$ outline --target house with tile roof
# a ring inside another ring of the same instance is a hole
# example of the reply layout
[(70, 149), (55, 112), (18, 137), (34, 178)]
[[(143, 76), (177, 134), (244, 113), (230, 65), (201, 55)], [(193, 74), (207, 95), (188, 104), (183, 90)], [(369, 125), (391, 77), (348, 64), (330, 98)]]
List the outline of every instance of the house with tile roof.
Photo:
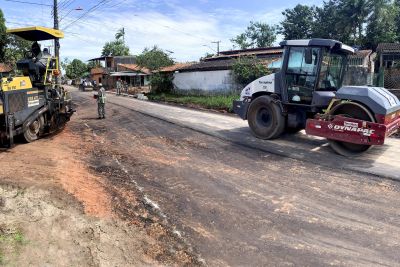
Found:
[(0, 76), (3, 76), (4, 77), (9, 75), (12, 71), (12, 67), (4, 63), (0, 63)]

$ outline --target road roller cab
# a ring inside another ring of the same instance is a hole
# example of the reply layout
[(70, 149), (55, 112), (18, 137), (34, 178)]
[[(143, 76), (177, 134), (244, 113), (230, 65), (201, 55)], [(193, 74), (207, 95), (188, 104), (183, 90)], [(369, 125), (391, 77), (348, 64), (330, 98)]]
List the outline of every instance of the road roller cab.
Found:
[(234, 111), (243, 119), (247, 119), (250, 127), (255, 136), (264, 139), (271, 139), (279, 137), (283, 132), (296, 132), (303, 129), (309, 134), (328, 138), (332, 148), (340, 154), (347, 156), (357, 155), (367, 150), (373, 145), (383, 145), (386, 137), (396, 132), (400, 126), (400, 103), (397, 97), (384, 88), (365, 86), (342, 86), (347, 64), (347, 56), (354, 53), (354, 49), (338, 41), (323, 39), (312, 39), (310, 40), (295, 40), (285, 41), (280, 44), (284, 49), (281, 72), (262, 77), (252, 82), (243, 89), (240, 99), (233, 104)]

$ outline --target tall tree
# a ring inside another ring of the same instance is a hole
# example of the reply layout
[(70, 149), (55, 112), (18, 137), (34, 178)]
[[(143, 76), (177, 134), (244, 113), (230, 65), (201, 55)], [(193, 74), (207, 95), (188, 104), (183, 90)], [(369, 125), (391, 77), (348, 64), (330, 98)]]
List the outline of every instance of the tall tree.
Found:
[(267, 47), (272, 45), (276, 39), (276, 26), (272, 26), (268, 24), (260, 22), (251, 22), (244, 33), (241, 34), (230, 40), (241, 49)]
[(15, 66), (16, 62), (19, 60), (23, 59), (25, 55), (25, 52), (30, 51), (31, 47), (31, 42), (14, 35), (8, 35), (7, 38), (7, 45), (5, 51), (5, 62), (6, 62), (11, 65)]
[(397, 32), (400, 25), (396, 25), (396, 20), (400, 14), (399, 15), (398, 8), (389, 0), (374, 0), (373, 12), (368, 20), (368, 24), (366, 30), (366, 38), (365, 45), (369, 48), (375, 48), (381, 42), (394, 42), (398, 40)]
[(341, 31), (338, 27), (338, 21), (341, 21), (340, 7), (338, 4), (338, 0), (328, 0), (330, 1), (324, 2), (322, 7), (315, 7), (314, 21), (312, 27), (312, 32), (311, 36), (314, 38), (321, 38), (342, 40)]
[(150, 70), (157, 70), (163, 67), (169, 66), (174, 64), (174, 63), (173, 59), (169, 56), (169, 54), (165, 52), (161, 49), (156, 46), (152, 47), (154, 48), (148, 49), (150, 48), (145, 48), (141, 54), (136, 57), (136, 61), (138, 65), (149, 69)]
[(124, 41), (125, 36), (125, 32), (124, 28), (120, 28), (115, 35), (115, 40), (110, 42), (106, 42), (102, 50), (102, 56), (126, 56), (130, 55), (130, 51), (128, 46), (125, 43), (125, 39)]
[(251, 47), (251, 45), (248, 41), (246, 34), (247, 33), (243, 33), (236, 36), (236, 37), (231, 39), (231, 42), (235, 44), (233, 45), (239, 47), (239, 49), (247, 49)]
[(130, 55), (130, 51), (128, 45), (127, 47), (123, 41), (124, 40), (113, 40), (115, 41), (107, 42), (103, 47), (102, 52), (102, 56), (126, 56)]
[(88, 66), (85, 63), (78, 59), (74, 59), (71, 63), (68, 59), (65, 59), (63, 63), (61, 64), (66, 73), (66, 76), (71, 79), (76, 79), (81, 78), (89, 74), (88, 70)]
[(0, 62), (4, 62), (5, 60), (5, 54), (7, 42), (6, 30), (4, 14), (0, 8)]
[(284, 11), (282, 13), (285, 18), (281, 23), (281, 28), (280, 33), (284, 35), (285, 39), (303, 39), (312, 38), (312, 33), (314, 20), (315, 6), (308, 6), (299, 4), (292, 9), (287, 9)]
[(395, 23), (397, 27), (397, 32), (396, 30), (397, 36), (397, 41), (400, 42), (400, 0), (395, 0), (394, 2), (394, 6), (396, 10), (397, 14), (395, 21)]
[(343, 33), (342, 40), (343, 41), (351, 45), (362, 44), (364, 35), (364, 27), (371, 12), (371, 3), (374, 1), (366, 0), (339, 0), (338, 4), (340, 7), (340, 19), (338, 24)]
[(115, 36), (116, 41), (117, 40), (120, 40), (122, 38), (123, 41), (125, 41), (125, 30), (124, 28), (120, 28), (117, 32)]

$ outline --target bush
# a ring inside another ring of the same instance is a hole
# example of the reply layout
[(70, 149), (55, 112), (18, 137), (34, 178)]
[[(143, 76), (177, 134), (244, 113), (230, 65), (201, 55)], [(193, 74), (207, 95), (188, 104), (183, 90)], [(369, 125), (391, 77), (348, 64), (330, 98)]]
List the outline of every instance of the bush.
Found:
[(172, 91), (173, 86), (172, 79), (173, 81), (173, 76), (168, 74), (156, 73), (157, 74), (153, 74), (150, 80), (151, 88), (152, 86), (152, 92), (155, 93), (168, 93)]
[(261, 63), (261, 61), (254, 57), (242, 57), (237, 59), (233, 66), (233, 71), (235, 79), (238, 83), (242, 85), (246, 85), (259, 78), (266, 75), (271, 73), (271, 72), (266, 66)]

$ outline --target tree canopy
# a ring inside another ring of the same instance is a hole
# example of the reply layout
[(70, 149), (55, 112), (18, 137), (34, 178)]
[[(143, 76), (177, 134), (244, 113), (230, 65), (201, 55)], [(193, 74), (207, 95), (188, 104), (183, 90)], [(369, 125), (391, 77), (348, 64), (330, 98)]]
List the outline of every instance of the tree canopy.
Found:
[(89, 74), (89, 68), (87, 64), (78, 59), (74, 59), (70, 62), (67, 57), (61, 64), (66, 73), (66, 76), (70, 79), (76, 79), (81, 78)]
[(244, 33), (240, 34), (231, 40), (233, 43), (241, 49), (255, 48), (271, 46), (276, 39), (276, 26), (272, 26), (268, 24), (260, 22), (252, 22), (252, 20)]
[(312, 32), (315, 13), (315, 7), (311, 5), (311, 7), (304, 5), (299, 4), (292, 9), (287, 9), (284, 11), (282, 13), (285, 18), (281, 24), (281, 28), (280, 32), (284, 35), (285, 39), (304, 39), (311, 38), (313, 34)]
[(109, 42), (107, 42), (103, 47), (102, 52), (102, 56), (126, 56), (130, 55), (130, 51), (128, 45), (127, 47), (123, 41), (123, 40), (118, 39), (120, 40), (116, 40)]
[(8, 35), (7, 38), (7, 45), (5, 49), (5, 62), (10, 64), (11, 65), (15, 65), (17, 61), (23, 59), (24, 57), (25, 52), (30, 51), (31, 47), (31, 42), (14, 35)]
[(120, 28), (115, 35), (115, 39), (114, 41), (106, 42), (102, 50), (102, 56), (126, 56), (130, 55), (130, 51), (129, 47), (125, 44), (125, 32), (124, 28)]
[(145, 48), (141, 54), (136, 57), (136, 61), (138, 65), (148, 68), (150, 70), (157, 70), (164, 67), (169, 66), (174, 64), (174, 62), (170, 55), (161, 49), (156, 46), (152, 47), (154, 48)]
[(327, 0), (320, 7), (303, 5), (298, 5), (291, 9), (287, 9), (283, 12), (284, 18), (281, 24), (280, 33), (287, 39), (322, 38), (336, 39), (350, 45), (354, 45), (365, 48), (374, 48), (381, 42), (400, 42), (400, 0)]
[(0, 62), (4, 62), (5, 60), (5, 52), (7, 44), (6, 28), (5, 24), (5, 20), (4, 15), (1, 9), (0, 10)]

